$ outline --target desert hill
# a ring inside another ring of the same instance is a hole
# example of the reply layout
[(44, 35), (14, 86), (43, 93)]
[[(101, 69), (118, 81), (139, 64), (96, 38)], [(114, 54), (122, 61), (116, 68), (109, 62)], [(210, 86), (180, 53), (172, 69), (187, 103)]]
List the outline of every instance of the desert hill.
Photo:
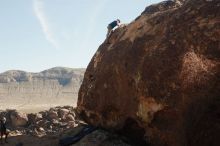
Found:
[(0, 74), (0, 109), (10, 108), (29, 110), (27, 109), (32, 109), (32, 110), (40, 108), (45, 108), (49, 106), (64, 105), (76, 103), (78, 91), (82, 81), (84, 73), (84, 69), (76, 69), (60, 67), (56, 67), (37, 73), (32, 73), (23, 71), (15, 70), (11, 70)]

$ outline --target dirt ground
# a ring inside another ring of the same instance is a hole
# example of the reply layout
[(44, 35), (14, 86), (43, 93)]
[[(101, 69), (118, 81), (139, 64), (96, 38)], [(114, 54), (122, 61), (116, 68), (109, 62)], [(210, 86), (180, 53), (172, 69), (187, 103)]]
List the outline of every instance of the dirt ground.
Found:
[(1, 105), (0, 103), (0, 110), (12, 109), (16, 109), (17, 111), (29, 114), (30, 113), (37, 113), (41, 111), (48, 110), (53, 107), (62, 106), (71, 106), (75, 107), (77, 105), (73, 104), (70, 105), (71, 102), (67, 103), (65, 103), (51, 104), (47, 103), (49, 104), (38, 104), (32, 105), (34, 104), (20, 106), (18, 105), (13, 104), (7, 105), (9, 104), (5, 105)]
[(59, 137), (57, 136), (51, 136), (39, 137), (27, 135), (21, 135), (17, 136), (12, 136), (8, 138), (8, 143), (0, 143), (0, 146), (2, 145), (3, 146), (58, 146), (59, 141), (58, 143)]

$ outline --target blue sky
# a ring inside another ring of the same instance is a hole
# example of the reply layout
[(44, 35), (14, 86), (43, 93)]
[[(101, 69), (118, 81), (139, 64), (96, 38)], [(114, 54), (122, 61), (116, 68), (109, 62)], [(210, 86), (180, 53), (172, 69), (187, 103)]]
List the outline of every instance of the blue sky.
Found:
[(61, 66), (75, 68), (85, 68), (96, 51), (99, 45), (104, 41), (106, 34), (106, 26), (112, 21), (118, 18), (124, 23), (128, 23), (135, 19), (145, 8), (148, 5), (162, 1), (160, 0), (0, 0), (0, 63), (1, 61), (0, 72), (13, 69), (23, 70), (33, 72), (38, 72), (56, 66)]

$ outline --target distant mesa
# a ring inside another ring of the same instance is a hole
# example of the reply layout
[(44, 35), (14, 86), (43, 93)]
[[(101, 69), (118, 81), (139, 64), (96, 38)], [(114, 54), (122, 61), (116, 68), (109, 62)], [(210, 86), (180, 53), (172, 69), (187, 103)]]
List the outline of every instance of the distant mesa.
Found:
[(35, 80), (58, 80), (60, 84), (64, 86), (68, 84), (71, 80), (72, 79), (77, 77), (83, 75), (85, 69), (76, 69), (60, 67), (56, 67), (37, 73), (33, 73), (17, 70), (11, 70), (0, 74), (0, 83), (20, 82), (23, 82)]
[(0, 74), (0, 108), (4, 109), (9, 107), (20, 108), (24, 108), (27, 106), (37, 106), (42, 107), (48, 104), (52, 106), (54, 103), (54, 106), (58, 105), (62, 105), (76, 103), (79, 88), (83, 80), (84, 74), (85, 69), (81, 68), (78, 69), (61, 67), (55, 67), (38, 73), (34, 73), (17, 70), (11, 70)]

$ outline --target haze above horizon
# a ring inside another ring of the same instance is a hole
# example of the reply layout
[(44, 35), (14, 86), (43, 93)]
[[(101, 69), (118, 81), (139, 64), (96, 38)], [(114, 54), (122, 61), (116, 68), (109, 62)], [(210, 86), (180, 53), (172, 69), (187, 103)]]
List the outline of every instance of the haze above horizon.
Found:
[(107, 31), (107, 25), (112, 21), (118, 18), (124, 23), (129, 23), (142, 13), (145, 7), (151, 4), (160, 2), (162, 0), (140, 0), (136, 1), (132, 0), (92, 0), (42, 0), (21, 0), (17, 1), (12, 0), (0, 1), (0, 17), (1, 21), (0, 26), (0, 60), (1, 64), (0, 69), (0, 73), (9, 70), (22, 70), (30, 72), (37, 72), (54, 67), (59, 66), (74, 68), (86, 68), (90, 60), (100, 45), (105, 39)]

